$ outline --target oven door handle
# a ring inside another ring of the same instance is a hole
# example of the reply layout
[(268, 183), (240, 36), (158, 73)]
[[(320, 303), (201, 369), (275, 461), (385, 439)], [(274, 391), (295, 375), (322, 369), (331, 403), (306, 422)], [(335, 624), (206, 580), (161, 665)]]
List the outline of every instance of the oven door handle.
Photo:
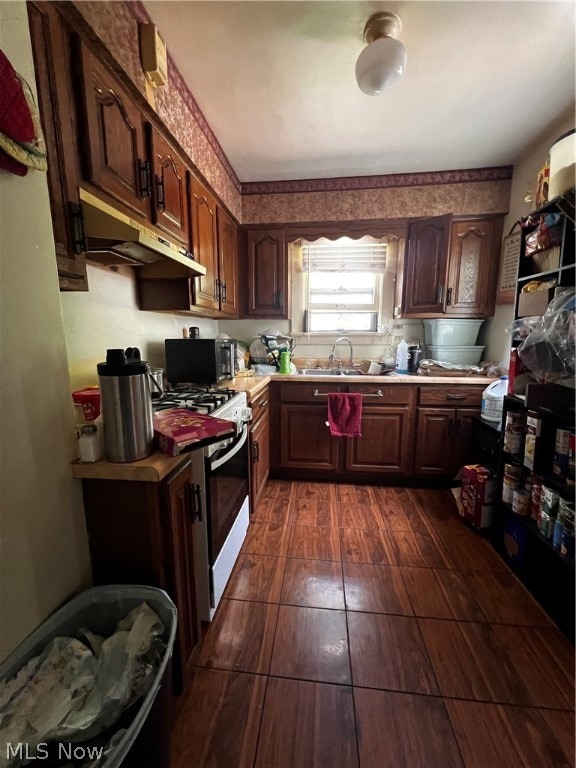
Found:
[(248, 428), (246, 423), (243, 423), (243, 429), (239, 439), (232, 445), (231, 449), (224, 454), (213, 461), (209, 461), (209, 466), (211, 471), (214, 471), (231, 459), (235, 454), (239, 452), (246, 442), (248, 435)]

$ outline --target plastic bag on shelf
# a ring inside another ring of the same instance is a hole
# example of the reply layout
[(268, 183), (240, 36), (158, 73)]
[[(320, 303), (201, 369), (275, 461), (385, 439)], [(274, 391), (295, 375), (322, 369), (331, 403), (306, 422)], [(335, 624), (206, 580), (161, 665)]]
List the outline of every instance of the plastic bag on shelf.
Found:
[(510, 334), (513, 340), (517, 341), (526, 339), (535, 327), (540, 323), (541, 316), (532, 316), (522, 317), (515, 320), (508, 326), (506, 327), (505, 331)]
[(543, 315), (518, 347), (518, 353), (523, 364), (541, 380), (549, 381), (574, 377), (575, 371), (575, 318), (576, 300), (574, 288), (567, 288), (558, 293), (551, 302)]

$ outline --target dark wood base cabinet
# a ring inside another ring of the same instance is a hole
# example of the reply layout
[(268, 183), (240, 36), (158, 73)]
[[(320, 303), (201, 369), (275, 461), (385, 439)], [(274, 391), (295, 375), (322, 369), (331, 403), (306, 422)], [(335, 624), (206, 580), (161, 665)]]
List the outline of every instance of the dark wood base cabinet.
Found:
[(158, 483), (133, 481), (84, 479), (82, 483), (92, 565), (94, 584), (142, 584), (160, 587), (170, 595), (178, 610), (178, 623), (174, 655), (174, 689), (177, 694), (185, 690), (191, 673), (193, 654), (201, 638), (197, 606), (193, 556), (195, 530), (192, 498), (193, 490), (191, 463), (187, 461), (164, 481)]
[[(272, 424), (279, 426), (279, 439), (275, 439), (272, 448), (272, 467), (275, 477), (283, 477), (378, 482), (382, 477), (397, 478), (410, 474), (412, 463), (413, 417), (414, 388), (409, 386), (304, 384), (287, 382), (274, 389)], [(361, 423), (361, 437), (355, 438), (332, 437), (327, 422), (327, 393), (340, 391), (359, 392), (364, 396)]]
[(269, 401), (269, 388), (265, 389), (250, 399), (249, 404), (252, 409), (252, 421), (249, 438), (250, 442), (250, 498), (251, 512), (254, 512), (268, 478), (270, 470), (270, 424)]
[[(470, 442), (472, 419), (479, 414), (483, 385), (457, 385), (359, 384), (275, 383), (271, 385), (272, 417), (271, 474), (275, 477), (284, 478), (376, 483), (450, 481), (461, 467), (471, 461)], [(361, 438), (332, 438), (328, 427), (326, 397), (329, 392), (358, 392), (363, 394), (361, 428)]]

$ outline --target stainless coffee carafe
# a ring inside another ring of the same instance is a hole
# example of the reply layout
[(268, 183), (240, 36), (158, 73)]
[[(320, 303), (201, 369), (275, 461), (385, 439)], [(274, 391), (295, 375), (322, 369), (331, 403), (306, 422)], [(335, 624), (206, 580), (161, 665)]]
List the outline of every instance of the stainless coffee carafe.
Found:
[(140, 359), (140, 352), (136, 347), (125, 349), (108, 349), (106, 361), (97, 364), (103, 418), (105, 451), (108, 459), (113, 462), (128, 462), (140, 460), (151, 454), (153, 449), (153, 431), (152, 402), (150, 388), (150, 364)]

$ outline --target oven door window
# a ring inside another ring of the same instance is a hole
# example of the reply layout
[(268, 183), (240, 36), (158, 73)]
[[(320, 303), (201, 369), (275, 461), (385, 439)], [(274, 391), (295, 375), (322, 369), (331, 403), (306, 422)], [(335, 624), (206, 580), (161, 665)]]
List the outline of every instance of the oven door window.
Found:
[[(246, 424), (242, 433), (237, 441), (206, 461), (208, 522), (209, 554), (210, 564), (213, 565), (218, 556), (242, 506), (248, 494), (248, 450), (247, 429)], [(220, 460), (228, 453), (232, 455), (229, 459), (220, 464)], [(239, 442), (244, 442), (239, 450), (234, 450)], [(212, 469), (212, 464), (219, 464), (216, 469)]]

